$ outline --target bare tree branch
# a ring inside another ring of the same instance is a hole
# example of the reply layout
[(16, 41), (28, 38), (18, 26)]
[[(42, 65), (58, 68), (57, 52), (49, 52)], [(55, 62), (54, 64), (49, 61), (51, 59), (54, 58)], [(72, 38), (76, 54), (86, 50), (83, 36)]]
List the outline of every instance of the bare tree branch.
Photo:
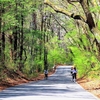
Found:
[(52, 12), (51, 13), (58, 24), (64, 29), (66, 33), (68, 32), (64, 26), (60, 23)]

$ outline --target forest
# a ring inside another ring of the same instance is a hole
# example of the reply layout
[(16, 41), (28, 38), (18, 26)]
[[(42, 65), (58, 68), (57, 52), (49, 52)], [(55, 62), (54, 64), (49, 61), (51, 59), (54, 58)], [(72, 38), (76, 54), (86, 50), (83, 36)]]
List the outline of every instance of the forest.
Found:
[(37, 76), (38, 73), (43, 73), (44, 69), (46, 69), (51, 70), (53, 66), (59, 65), (74, 65), (77, 67), (78, 71), (78, 76), (79, 78), (84, 77), (95, 78), (99, 78), (100, 72), (100, 0), (1, 0), (0, 3), (0, 79), (1, 81), (5, 79), (6, 81), (7, 77), (13, 77), (16, 73), (17, 77), (21, 77), (21, 74), (25, 75), (28, 79)]

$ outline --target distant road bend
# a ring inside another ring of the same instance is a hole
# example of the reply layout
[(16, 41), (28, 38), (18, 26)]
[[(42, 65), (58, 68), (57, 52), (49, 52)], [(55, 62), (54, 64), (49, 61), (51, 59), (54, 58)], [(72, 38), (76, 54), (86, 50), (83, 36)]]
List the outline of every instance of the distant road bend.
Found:
[(71, 66), (59, 66), (54, 74), (49, 77), (48, 76), (48, 80), (39, 80), (41, 81), (27, 83), (20, 85), (8, 88), (7, 89), (0, 92), (0, 100), (99, 100), (99, 99), (89, 92), (83, 89), (80, 85), (76, 83), (71, 81), (71, 77), (70, 70)]

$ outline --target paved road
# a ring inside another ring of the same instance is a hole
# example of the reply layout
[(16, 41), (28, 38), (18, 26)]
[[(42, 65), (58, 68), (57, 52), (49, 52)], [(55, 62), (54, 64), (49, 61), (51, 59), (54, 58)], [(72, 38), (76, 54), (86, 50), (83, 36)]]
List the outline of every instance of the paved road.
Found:
[(80, 85), (76, 83), (71, 81), (70, 68), (72, 66), (59, 66), (56, 71), (55, 74), (51, 75), (48, 79), (49, 80), (43, 80), (35, 82), (31, 82), (26, 84), (19, 85), (14, 87), (11, 87), (7, 89), (2, 91), (1, 93), (0, 91), (0, 100), (57, 100), (55, 99), (60, 100), (98, 100), (95, 96), (83, 89)]

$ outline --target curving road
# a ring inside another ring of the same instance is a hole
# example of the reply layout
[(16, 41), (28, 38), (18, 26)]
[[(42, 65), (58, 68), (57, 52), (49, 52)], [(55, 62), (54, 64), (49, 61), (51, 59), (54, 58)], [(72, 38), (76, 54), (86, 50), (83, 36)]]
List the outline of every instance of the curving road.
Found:
[(59, 66), (56, 71), (55, 74), (51, 75), (48, 79), (49, 80), (42, 80), (40, 81), (27, 83), (13, 87), (11, 87), (7, 89), (0, 92), (0, 100), (55, 100), (53, 99), (62, 100), (99, 100), (99, 99), (90, 93), (83, 89), (80, 85), (76, 83), (71, 81), (71, 77), (70, 70), (71, 66)]

